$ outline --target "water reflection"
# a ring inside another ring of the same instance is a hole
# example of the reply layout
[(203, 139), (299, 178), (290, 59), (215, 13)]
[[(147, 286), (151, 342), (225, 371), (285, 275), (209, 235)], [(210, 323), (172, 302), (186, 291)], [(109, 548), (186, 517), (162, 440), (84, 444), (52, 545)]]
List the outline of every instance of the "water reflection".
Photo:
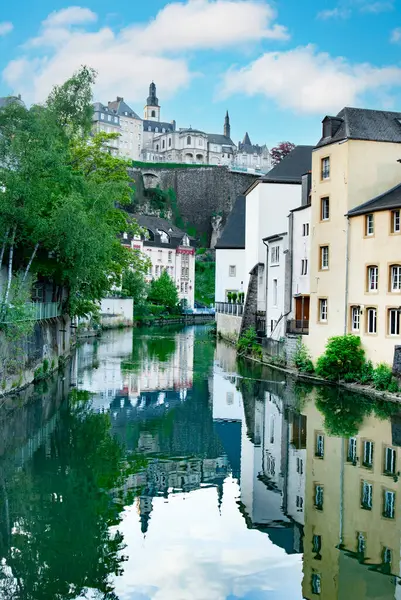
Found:
[(267, 599), (400, 600), (401, 516), (399, 482), (401, 466), (401, 419), (398, 405), (376, 402), (332, 388), (315, 389), (286, 380), (282, 374), (251, 363), (237, 363), (233, 349), (211, 341), (206, 328), (168, 329), (114, 332), (80, 347), (71, 368), (72, 393), (68, 373), (37, 389), (30, 402), (18, 410), (10, 400), (0, 413), (0, 598), (7, 600), (81, 600), (85, 598), (116, 600), (262, 600)]

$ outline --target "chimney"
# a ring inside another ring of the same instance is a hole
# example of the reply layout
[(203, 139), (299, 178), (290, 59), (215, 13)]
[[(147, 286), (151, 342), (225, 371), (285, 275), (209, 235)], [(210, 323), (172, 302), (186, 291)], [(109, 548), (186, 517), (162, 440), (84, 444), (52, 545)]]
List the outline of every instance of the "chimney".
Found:
[(121, 97), (117, 96), (117, 102), (122, 102), (124, 100), (123, 97)]
[(171, 123), (173, 126), (173, 131), (176, 131), (176, 121), (174, 120), (172, 120)]

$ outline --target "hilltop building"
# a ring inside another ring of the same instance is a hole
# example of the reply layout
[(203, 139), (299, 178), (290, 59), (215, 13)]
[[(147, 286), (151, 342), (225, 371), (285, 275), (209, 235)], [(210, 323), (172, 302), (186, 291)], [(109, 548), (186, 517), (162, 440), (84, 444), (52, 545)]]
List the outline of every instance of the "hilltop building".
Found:
[(142, 141), (142, 121), (138, 115), (127, 105), (122, 97), (118, 97), (115, 101), (109, 102), (107, 106), (99, 102), (94, 103), (93, 128), (95, 132), (115, 133), (120, 134), (118, 138), (110, 141), (109, 146), (111, 154), (127, 159), (137, 160), (141, 157)]
[(237, 151), (234, 160), (234, 166), (246, 169), (248, 168), (265, 173), (269, 171), (272, 167), (271, 156), (269, 151), (266, 145), (252, 144), (248, 132), (246, 132), (243, 141), (238, 143)]

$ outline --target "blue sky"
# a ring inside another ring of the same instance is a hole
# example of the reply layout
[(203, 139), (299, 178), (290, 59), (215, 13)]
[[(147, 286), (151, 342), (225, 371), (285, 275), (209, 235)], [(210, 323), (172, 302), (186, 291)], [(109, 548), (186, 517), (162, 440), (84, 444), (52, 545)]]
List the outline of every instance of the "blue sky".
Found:
[(3, 4), (0, 13), (0, 95), (20, 92), (27, 103), (43, 101), (54, 83), (60, 83), (82, 64), (93, 66), (99, 72), (94, 99), (105, 102), (121, 95), (141, 116), (149, 84), (152, 78), (156, 83), (164, 121), (176, 120), (179, 127), (191, 126), (210, 132), (221, 132), (226, 108), (230, 113), (233, 139), (237, 142), (248, 131), (253, 142), (267, 143), (270, 147), (280, 140), (314, 144), (319, 137), (321, 120), (325, 115), (337, 112), (345, 105), (401, 110), (401, 9), (395, 0), (328, 0), (300, 2), (296, 0), (190, 0), (178, 2), (120, 0), (119, 4), (103, 0), (89, 0), (75, 4), (60, 0), (20, 0)]

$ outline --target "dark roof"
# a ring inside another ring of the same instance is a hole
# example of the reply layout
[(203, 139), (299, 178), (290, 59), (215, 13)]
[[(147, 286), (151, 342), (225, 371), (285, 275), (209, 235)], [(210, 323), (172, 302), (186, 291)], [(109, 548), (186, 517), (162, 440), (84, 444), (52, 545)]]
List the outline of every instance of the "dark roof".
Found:
[(347, 139), (365, 140), (383, 142), (401, 143), (401, 112), (396, 112), (346, 107), (340, 111), (336, 117), (327, 116), (323, 121), (328, 120), (335, 120), (334, 135), (321, 138), (316, 147), (324, 146), (336, 142)]
[[(149, 229), (154, 232), (159, 229), (164, 231), (173, 237), (178, 237), (182, 238), (185, 234), (185, 232), (174, 225), (169, 221), (160, 217), (156, 216), (135, 214), (134, 213), (133, 217), (138, 223), (142, 227)], [(190, 235), (187, 236), (192, 239)]]
[(401, 184), (398, 185), (376, 197), (354, 208), (348, 212), (348, 216), (356, 216), (383, 210), (389, 210), (397, 208), (401, 208)]
[(229, 216), (220, 238), (216, 245), (216, 249), (245, 249), (245, 196), (239, 195), (236, 200)]
[(164, 128), (166, 132), (170, 132), (174, 131), (175, 128), (174, 123), (161, 122), (157, 121), (147, 120), (143, 120), (143, 129), (144, 131), (148, 131), (150, 126), (151, 130), (151, 131), (155, 132), (156, 126), (158, 129), (158, 133), (163, 133), (162, 130)]
[(234, 142), (231, 139), (231, 138), (221, 134), (215, 134), (211, 133), (213, 134), (207, 134), (208, 138), (208, 142), (211, 143), (228, 146), (235, 146)]
[(21, 99), (21, 96), (7, 96), (5, 97), (0, 97), (0, 108), (3, 108), (14, 102), (15, 102), (23, 106), (25, 105)]
[(108, 107), (116, 112), (120, 116), (124, 116), (126, 112), (129, 117), (141, 120), (141, 119), (126, 103), (122, 97), (117, 97), (116, 101), (108, 102)]
[(302, 176), (306, 173), (311, 170), (312, 154), (313, 146), (298, 145), (286, 156), (264, 177), (260, 180), (267, 182), (302, 183)]

